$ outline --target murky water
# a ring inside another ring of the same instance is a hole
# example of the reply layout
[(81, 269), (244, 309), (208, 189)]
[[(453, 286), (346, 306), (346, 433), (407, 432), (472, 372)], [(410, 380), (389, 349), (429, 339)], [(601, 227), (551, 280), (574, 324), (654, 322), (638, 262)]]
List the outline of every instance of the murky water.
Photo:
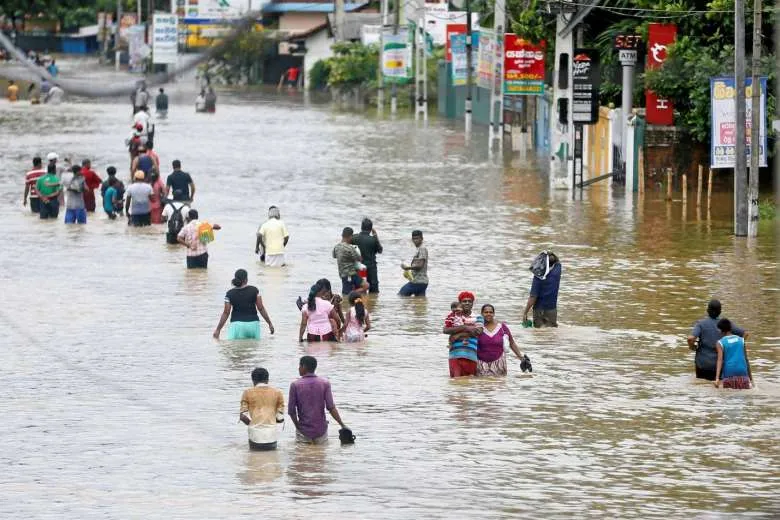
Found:
[[(38, 221), (21, 208), (22, 175), (34, 153), (91, 158), (101, 174), (114, 163), (126, 177), (125, 135), (130, 111), (124, 102), (75, 103), (54, 107), (0, 104), (0, 212), (3, 223), (0, 400), (0, 516), (7, 518), (305, 518), (511, 518), (593, 518), (774, 516), (780, 514), (778, 433), (780, 412), (777, 242), (768, 226), (754, 245), (731, 237), (731, 198), (718, 195), (708, 216), (690, 197), (685, 220), (679, 200), (667, 205), (655, 192), (632, 204), (619, 191), (596, 185), (575, 202), (566, 192), (552, 192), (531, 158), (496, 164), (482, 150), (483, 134), (465, 148), (461, 130), (442, 122), (385, 121), (308, 106), (291, 96), (223, 96), (215, 116), (196, 115), (181, 85), (168, 121), (158, 122), (157, 147), (164, 165), (178, 157), (197, 182), (200, 214), (224, 227), (212, 247), (209, 272), (186, 272), (183, 250), (165, 245), (161, 229), (134, 230), (96, 214), (84, 228)], [(330, 252), (344, 225), (357, 226), (364, 215), (372, 216), (386, 250), (380, 260), (381, 295), (370, 304), (374, 326), (365, 345), (299, 345), (296, 340), (299, 316), (293, 302), (318, 277), (338, 278)], [(286, 425), (277, 454), (248, 453), (245, 429), (236, 423), (239, 397), (255, 365), (269, 368), (272, 383), (286, 390), (304, 352), (319, 357), (319, 373), (330, 378), (341, 414), (358, 436), (356, 445), (342, 448), (335, 438), (324, 448), (296, 447), (292, 425)], [(507, 379), (449, 380), (441, 324), (449, 303), (462, 288), (477, 292), (477, 306), (490, 301), (535, 363), (532, 377), (512, 361)], [(723, 300), (726, 314), (751, 331), (752, 362), (758, 389), (725, 393), (692, 378), (692, 358), (683, 338), (713, 295)], [(277, 332), (257, 342), (215, 342), (211, 338), (233, 270), (246, 267), (264, 297)], [(557, 330), (529, 331), (518, 326), (531, 277), (526, 267), (537, 250), (552, 246), (565, 266)], [(278, 205), (291, 233), (288, 268), (277, 272), (260, 266), (253, 255), (255, 230), (270, 204)], [(394, 294), (404, 281), (397, 264), (411, 257), (410, 231), (423, 229), (431, 256), (428, 300), (401, 300)]]

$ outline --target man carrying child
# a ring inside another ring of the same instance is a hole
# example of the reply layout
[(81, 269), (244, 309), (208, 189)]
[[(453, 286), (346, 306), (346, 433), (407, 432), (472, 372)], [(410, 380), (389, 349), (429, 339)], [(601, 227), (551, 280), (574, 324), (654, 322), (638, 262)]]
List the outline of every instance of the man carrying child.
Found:
[(477, 372), (477, 338), (482, 332), (483, 320), (481, 314), (475, 317), (471, 315), (475, 298), (474, 294), (468, 291), (463, 291), (458, 296), (458, 302), (453, 303), (451, 307), (452, 311), (445, 320), (443, 333), (450, 335), (449, 350), (449, 363), (450, 377), (475, 376)]

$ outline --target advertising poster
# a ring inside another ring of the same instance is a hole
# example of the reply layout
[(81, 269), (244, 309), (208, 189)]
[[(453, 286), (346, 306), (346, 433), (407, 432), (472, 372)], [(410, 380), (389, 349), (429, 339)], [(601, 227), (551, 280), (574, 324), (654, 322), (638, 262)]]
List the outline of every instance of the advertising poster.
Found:
[(599, 112), (599, 92), (600, 80), (598, 51), (594, 49), (575, 48), (572, 63), (572, 78), (573, 100), (571, 119), (573, 123), (592, 124), (598, 122)]
[[(648, 42), (646, 64), (646, 69), (656, 69), (661, 67), (666, 59), (668, 48), (676, 39), (677, 29), (675, 24), (650, 23), (648, 30)], [(649, 124), (671, 126), (674, 122), (673, 106), (670, 100), (658, 97), (653, 91), (647, 89), (645, 93), (646, 101), (646, 119)]]
[(506, 33), (504, 43), (504, 91), (506, 95), (531, 95), (540, 96), (544, 94), (545, 65), (545, 58), (546, 42), (542, 41), (538, 44), (534, 44), (511, 33)]
[(493, 88), (493, 83), (495, 47), (495, 34), (493, 30), (482, 28), (479, 29), (478, 51), (477, 82), (478, 86), (489, 90)]
[(124, 13), (121, 18), (119, 22), (119, 43), (121, 48), (127, 48), (129, 43), (128, 37), (128, 33), (129, 29), (137, 23), (137, 18), (135, 13)]
[[(735, 100), (736, 94), (735, 81), (733, 77), (710, 78), (711, 100), (711, 168), (735, 168), (736, 139), (736, 105)], [(767, 167), (766, 100), (767, 78), (763, 76), (760, 80), (760, 127), (759, 131), (760, 141), (759, 149), (760, 153), (759, 166)], [(752, 95), (752, 78), (747, 77), (745, 82), (746, 88), (746, 153), (749, 165), (750, 157), (752, 104), (750, 99)]]
[(138, 24), (129, 27), (127, 31), (129, 60), (129, 68), (131, 72), (143, 72), (143, 60), (148, 56), (149, 50), (145, 43), (145, 24)]
[(176, 64), (178, 51), (178, 18), (172, 14), (154, 14), (153, 21), (153, 28), (152, 49), (153, 63), (158, 64)]
[[(465, 32), (461, 33), (450, 33), (450, 47), (452, 59), (452, 85), (457, 86), (467, 85), (467, 64), (466, 41), (467, 36)], [(479, 48), (479, 33), (475, 31), (472, 34), (472, 77), (476, 76)]]
[(386, 82), (391, 83), (406, 83), (411, 77), (411, 47), (409, 44), (409, 36), (406, 30), (402, 30), (397, 34), (393, 34), (391, 30), (383, 34), (382, 65), (382, 71)]

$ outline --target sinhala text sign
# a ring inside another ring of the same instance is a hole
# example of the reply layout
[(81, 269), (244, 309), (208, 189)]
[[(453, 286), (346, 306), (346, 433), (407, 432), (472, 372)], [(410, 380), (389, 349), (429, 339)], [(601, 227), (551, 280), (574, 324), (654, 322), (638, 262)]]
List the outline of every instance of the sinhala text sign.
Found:
[(401, 30), (398, 35), (391, 32), (383, 34), (382, 72), (386, 82), (391, 83), (406, 83), (411, 77), (411, 47), (409, 44), (409, 36), (406, 30)]
[(544, 94), (545, 63), (545, 53), (546, 43), (543, 41), (538, 44), (534, 44), (511, 33), (506, 33), (504, 41), (504, 76), (505, 82), (504, 91), (505, 95), (535, 95), (540, 96)]
[[(735, 81), (733, 77), (710, 78), (711, 102), (711, 168), (735, 168), (736, 139), (736, 105), (735, 100), (736, 94)], [(760, 141), (759, 148), (760, 152), (759, 165), (763, 167), (767, 167), (766, 101), (767, 77), (761, 77), (760, 82), (760, 122), (759, 133)], [(752, 78), (746, 78), (746, 153), (749, 161), (750, 155), (752, 103), (750, 99), (752, 95)]]
[(153, 21), (153, 45), (152, 49), (153, 57), (153, 63), (158, 64), (177, 64), (178, 38), (178, 20), (176, 16), (171, 14), (154, 14)]

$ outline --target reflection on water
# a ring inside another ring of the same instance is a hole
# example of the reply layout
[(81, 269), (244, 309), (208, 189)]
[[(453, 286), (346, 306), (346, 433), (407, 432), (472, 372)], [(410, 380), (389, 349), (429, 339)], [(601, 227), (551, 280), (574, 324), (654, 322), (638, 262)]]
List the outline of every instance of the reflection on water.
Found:
[[(40, 107), (0, 104), (0, 174), (0, 213), (8, 239), (3, 247), (0, 371), (1, 448), (0, 513), (8, 518), (131, 517), (211, 518), (243, 515), (295, 518), (316, 512), (324, 518), (581, 517), (715, 516), (724, 518), (748, 512), (770, 516), (780, 511), (777, 436), (780, 406), (777, 253), (771, 226), (763, 223), (755, 243), (731, 237), (732, 202), (728, 194), (715, 194), (710, 211), (651, 192), (635, 199), (607, 185), (594, 185), (573, 201), (569, 192), (550, 190), (546, 176), (530, 161), (489, 159), (479, 133), (468, 148), (458, 127), (433, 120), (426, 128), (408, 120), (380, 120), (301, 105), (296, 97), (253, 94), (222, 97), (216, 115), (192, 114), (191, 103), (173, 104), (169, 119), (158, 123), (157, 149), (165, 166), (178, 157), (197, 183), (196, 208), (224, 228), (210, 247), (210, 266), (207, 272), (187, 272), (182, 249), (164, 244), (163, 228), (133, 229), (96, 213), (83, 229), (34, 219), (20, 207), (21, 179), (33, 155), (54, 150), (77, 159), (89, 156), (101, 175), (113, 163), (126, 180), (124, 138), (129, 123), (124, 101)], [(354, 446), (340, 447), (333, 422), (328, 446), (295, 446), (291, 423), (280, 434), (280, 449), (273, 453), (248, 452), (245, 427), (236, 424), (239, 398), (255, 365), (269, 368), (272, 384), (285, 392), (297, 375), (298, 358), (307, 352), (319, 357), (318, 373), (331, 379), (336, 405), (358, 438)], [(345, 225), (357, 226), (363, 216), (372, 217), (386, 251), (378, 258), (382, 293), (367, 302), (373, 326), (364, 344), (298, 344), (299, 315), (293, 301), (322, 276), (339, 283), (331, 251)], [(523, 374), (512, 356), (507, 379), (449, 380), (442, 321), (458, 291), (476, 291), (476, 308), (490, 301), (533, 361), (534, 374)], [(683, 339), (712, 296), (723, 300), (725, 314), (752, 332), (749, 346), (758, 388), (747, 392), (719, 391), (692, 376), (692, 356)], [(244, 267), (260, 290), (277, 332), (249, 342), (214, 341), (211, 337), (234, 271)], [(534, 254), (547, 247), (556, 250), (564, 266), (558, 330), (528, 330), (520, 326)], [(278, 205), (291, 233), (286, 269), (266, 269), (253, 254), (255, 232), (271, 204)], [(405, 282), (398, 264), (412, 258), (411, 230), (423, 229), (430, 257), (428, 298), (399, 299), (394, 293)], [(180, 85), (171, 87), (173, 100), (188, 99)]]

